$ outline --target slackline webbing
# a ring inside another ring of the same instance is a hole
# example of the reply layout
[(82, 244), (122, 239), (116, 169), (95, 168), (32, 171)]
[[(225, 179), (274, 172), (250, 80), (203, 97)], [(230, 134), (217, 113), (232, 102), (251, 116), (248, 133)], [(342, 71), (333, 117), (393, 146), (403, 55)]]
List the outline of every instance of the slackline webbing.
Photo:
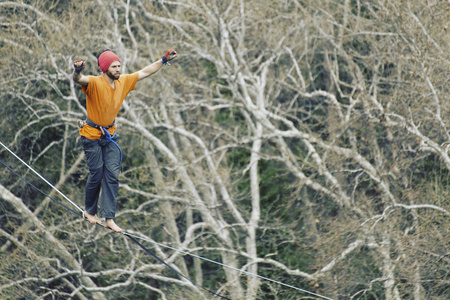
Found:
[[(228, 265), (215, 261), (190, 253), (165, 245), (131, 234), (123, 230), (122, 234), (126, 236), (147, 253), (183, 278), (187, 280), (196, 286), (206, 291), (211, 294), (221, 298), (231, 300), (231, 299), (209, 290), (197, 284), (171, 266), (155, 254), (140, 243), (136, 239), (144, 240), (155, 244), (156, 245), (168, 248), (186, 255), (188, 255), (232, 269), (242, 273), (279, 284), (323, 299), (330, 300), (334, 299), (312, 292), (275, 280), (243, 270), (238, 269)], [(75, 214), (81, 217), (83, 216), (83, 209), (80, 207), (67, 197), (19, 157), (1, 142), (0, 145), (2, 146), (22, 163), (32, 171), (40, 178), (49, 185), (80, 211), (77, 211), (67, 206), (49, 195), (28, 181), (10, 167), (0, 159), (0, 163), (4, 165), (9, 170), (29, 185), (53, 201)], [(96, 223), (100, 226), (106, 228), (103, 224)]]

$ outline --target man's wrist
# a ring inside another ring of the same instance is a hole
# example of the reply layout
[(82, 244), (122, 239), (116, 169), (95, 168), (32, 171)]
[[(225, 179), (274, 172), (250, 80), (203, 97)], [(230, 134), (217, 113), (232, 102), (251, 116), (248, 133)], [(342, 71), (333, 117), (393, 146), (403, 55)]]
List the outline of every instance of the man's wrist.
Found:
[(82, 77), (81, 71), (78, 71), (74, 70), (73, 75), (72, 77), (74, 81), (78, 83), (79, 81)]
[(164, 55), (161, 59), (161, 63), (164, 65), (166, 65), (170, 66), (170, 64), (165, 56)]

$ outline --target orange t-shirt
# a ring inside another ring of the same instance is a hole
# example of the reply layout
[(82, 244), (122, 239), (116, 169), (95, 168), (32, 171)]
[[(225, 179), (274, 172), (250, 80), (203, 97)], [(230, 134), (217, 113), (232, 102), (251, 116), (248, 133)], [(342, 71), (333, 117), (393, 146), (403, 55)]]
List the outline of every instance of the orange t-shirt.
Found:
[[(121, 75), (119, 79), (115, 81), (115, 88), (112, 88), (103, 76), (89, 76), (89, 82), (87, 86), (83, 86), (82, 90), (86, 95), (86, 106), (88, 118), (100, 126), (108, 126), (113, 123), (118, 113), (125, 98), (130, 91), (134, 90), (137, 81), (139, 77), (138, 73)], [(86, 124), (86, 121), (83, 127), (78, 131), (81, 135), (89, 139), (99, 139), (101, 136), (101, 131)], [(116, 129), (116, 125), (115, 125), (108, 129), (112, 136)]]

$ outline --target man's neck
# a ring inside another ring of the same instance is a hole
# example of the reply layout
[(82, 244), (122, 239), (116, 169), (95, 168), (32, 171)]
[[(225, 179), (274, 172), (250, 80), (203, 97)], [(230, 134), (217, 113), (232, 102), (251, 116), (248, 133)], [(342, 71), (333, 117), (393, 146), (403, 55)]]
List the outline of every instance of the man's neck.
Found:
[(114, 87), (115, 89), (115, 80), (111, 78), (105, 73), (103, 73), (103, 76), (113, 89)]

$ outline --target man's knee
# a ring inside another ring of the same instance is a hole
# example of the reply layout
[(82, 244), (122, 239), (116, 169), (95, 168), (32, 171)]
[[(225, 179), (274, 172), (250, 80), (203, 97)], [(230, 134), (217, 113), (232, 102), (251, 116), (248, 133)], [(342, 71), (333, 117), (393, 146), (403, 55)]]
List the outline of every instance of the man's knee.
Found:
[(119, 180), (120, 167), (115, 166), (113, 167), (106, 165), (106, 169), (104, 173), (104, 179), (108, 181), (109, 184), (118, 184)]
[(90, 169), (90, 174), (89, 181), (93, 184), (97, 184), (101, 182), (104, 174), (104, 171), (102, 167), (101, 168), (95, 169)]

